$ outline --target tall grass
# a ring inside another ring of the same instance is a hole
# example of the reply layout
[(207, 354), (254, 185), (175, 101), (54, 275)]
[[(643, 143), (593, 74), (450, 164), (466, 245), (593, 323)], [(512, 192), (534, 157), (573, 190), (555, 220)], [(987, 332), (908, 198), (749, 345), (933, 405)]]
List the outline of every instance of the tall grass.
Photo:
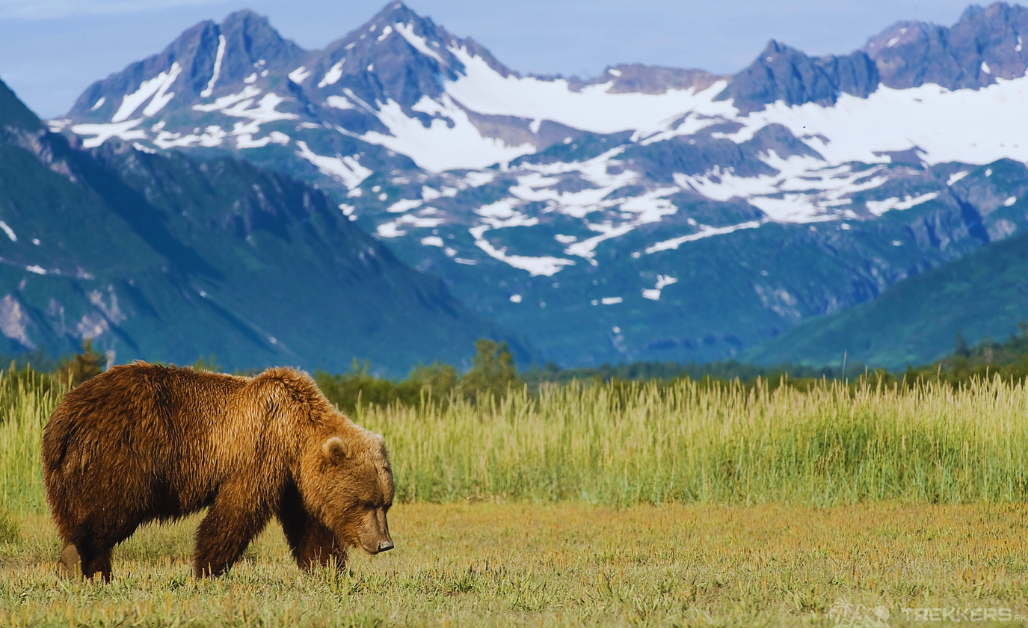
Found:
[[(536, 396), (516, 390), (503, 399), (403, 407), (359, 407), (354, 413), (355, 422), (386, 435), (400, 501), (449, 502), (470, 499), (589, 502), (616, 505), (679, 502), (749, 503), (776, 502), (824, 506), (879, 500), (896, 500), (920, 503), (1022, 502), (1028, 498), (1028, 392), (1023, 385), (981, 380), (960, 389), (927, 383), (911, 389), (823, 382), (803, 392), (787, 386), (707, 386), (687, 381), (661, 386), (654, 384), (543, 387)], [(62, 391), (35, 380), (0, 375), (0, 506), (16, 513), (46, 512), (39, 455), (41, 432)]]
[(0, 372), (0, 519), (3, 519), (3, 511), (18, 513), (46, 511), (42, 471), (41, 454), (42, 431), (46, 421), (67, 389), (56, 383), (48, 376), (25, 370)]
[(1028, 390), (996, 381), (975, 383), (959, 390), (929, 383), (907, 390), (824, 382), (803, 393), (790, 387), (703, 386), (687, 380), (667, 387), (647, 383), (620, 389), (608, 385), (545, 387), (536, 398), (518, 392), (501, 401), (474, 406), (458, 402), (447, 408), (373, 408), (357, 411), (356, 421), (387, 436), (401, 500), (443, 502), (477, 497), (540, 501), (580, 500), (614, 505), (675, 502), (776, 502), (829, 505), (881, 500), (939, 503), (1023, 501), (1028, 495)]

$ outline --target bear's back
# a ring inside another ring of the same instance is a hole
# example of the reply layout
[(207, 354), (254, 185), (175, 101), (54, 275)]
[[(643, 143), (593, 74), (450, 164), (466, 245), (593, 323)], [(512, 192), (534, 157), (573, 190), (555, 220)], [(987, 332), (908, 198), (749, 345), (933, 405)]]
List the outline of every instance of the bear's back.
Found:
[(89, 380), (67, 394), (54, 412), (46, 428), (44, 438), (44, 465), (51, 470), (59, 467), (70, 447), (79, 449), (94, 457), (112, 454), (112, 449), (129, 449), (137, 456), (149, 458), (154, 464), (171, 463), (181, 464), (186, 453), (183, 449), (208, 449), (204, 445), (216, 441), (216, 433), (226, 430), (233, 421), (230, 409), (249, 380), (245, 378), (195, 371), (188, 368), (165, 367), (138, 362), (130, 365), (117, 366)]

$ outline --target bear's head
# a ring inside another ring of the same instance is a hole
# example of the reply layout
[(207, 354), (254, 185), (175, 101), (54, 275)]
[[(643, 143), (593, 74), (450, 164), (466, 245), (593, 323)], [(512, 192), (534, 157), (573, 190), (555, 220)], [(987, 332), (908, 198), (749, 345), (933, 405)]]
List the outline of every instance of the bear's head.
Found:
[(332, 530), (338, 542), (346, 546), (357, 546), (372, 554), (393, 549), (393, 543), (388, 529), (387, 514), (394, 498), (394, 483), (386, 452), (384, 437), (359, 428), (356, 434), (327, 436), (308, 458), (313, 464), (314, 473), (304, 490), (305, 499), (326, 526)]

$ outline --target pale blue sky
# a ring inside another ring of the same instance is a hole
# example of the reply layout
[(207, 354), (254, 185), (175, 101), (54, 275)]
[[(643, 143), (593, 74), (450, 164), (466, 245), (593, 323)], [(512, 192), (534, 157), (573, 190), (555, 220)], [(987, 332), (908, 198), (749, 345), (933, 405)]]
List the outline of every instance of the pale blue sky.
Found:
[[(704, 69), (719, 73), (734, 73), (749, 63), (772, 37), (812, 54), (844, 53), (863, 45), (866, 39), (897, 20), (912, 19), (952, 25), (969, 3), (964, 0), (726, 0), (712, 1), (672, 0), (520, 0), (516, 2), (472, 0), (408, 0), (408, 6), (459, 36), (471, 36), (491, 50), (506, 65), (521, 72), (596, 75), (609, 65), (631, 62)], [(204, 18), (220, 21), (232, 11), (248, 7), (268, 16), (275, 28), (307, 49), (319, 48), (359, 26), (384, 6), (386, 1), (315, 0), (0, 0), (0, 75), (41, 117), (61, 116), (88, 84), (164, 48), (182, 31)]]

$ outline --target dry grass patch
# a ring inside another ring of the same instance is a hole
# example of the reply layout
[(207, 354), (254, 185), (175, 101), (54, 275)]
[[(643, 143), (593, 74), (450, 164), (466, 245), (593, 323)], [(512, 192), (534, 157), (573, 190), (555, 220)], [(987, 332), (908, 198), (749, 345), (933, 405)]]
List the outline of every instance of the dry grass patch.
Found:
[(189, 565), (195, 518), (173, 526), (145, 528), (116, 551), (112, 584), (60, 582), (52, 572), (58, 549), (55, 533), (46, 516), (23, 516), (19, 541), (0, 545), (0, 625), (64, 625), (373, 626), (774, 625), (836, 625), (829, 611), (843, 603), (890, 610), (889, 626), (909, 625), (903, 607), (1009, 608), (1014, 614), (1028, 614), (1028, 508), (1021, 506), (920, 506), (876, 504), (827, 508), (699, 505), (614, 509), (592, 505), (475, 504), (401, 505), (392, 514), (397, 549), (374, 558), (356, 554), (348, 571), (303, 574), (292, 564), (278, 526), (270, 526), (227, 577), (211, 581), (193, 579)]

